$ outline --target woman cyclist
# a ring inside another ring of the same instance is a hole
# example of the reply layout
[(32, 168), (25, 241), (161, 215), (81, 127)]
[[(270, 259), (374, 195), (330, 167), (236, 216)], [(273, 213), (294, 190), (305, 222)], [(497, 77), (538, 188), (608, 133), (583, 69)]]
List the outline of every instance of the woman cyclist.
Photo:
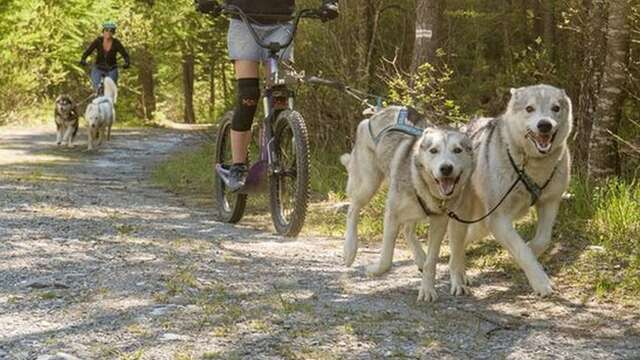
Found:
[[(247, 27), (237, 18), (232, 18), (229, 25), (228, 34), (228, 54), (234, 64), (237, 89), (237, 98), (231, 128), (232, 163), (229, 177), (222, 177), (229, 191), (236, 191), (243, 187), (246, 179), (248, 169), (247, 165), (248, 147), (251, 140), (251, 127), (258, 105), (260, 94), (258, 74), (258, 68), (260, 63), (267, 59), (268, 51), (258, 45)], [(257, 34), (267, 43), (275, 42), (282, 43), (287, 41), (292, 30), (292, 24), (288, 18), (293, 14), (296, 0), (227, 0), (225, 4), (236, 6), (249, 15)], [(323, 0), (320, 10), (321, 18), (324, 22), (338, 17), (338, 9), (337, 0)], [(196, 4), (198, 11), (214, 15), (220, 14), (220, 6), (216, 1), (206, 0), (197, 0)], [(283, 61), (293, 61), (293, 46), (291, 45), (280, 54)]]
[(130, 65), (130, 60), (129, 55), (120, 41), (114, 37), (116, 32), (116, 24), (112, 22), (107, 22), (103, 24), (103, 35), (96, 38), (84, 52), (81, 59), (80, 63), (83, 67), (87, 65), (86, 59), (97, 49), (97, 56), (91, 72), (91, 77), (94, 88), (97, 92), (101, 85), (102, 78), (108, 76), (117, 84), (118, 77), (117, 54), (121, 55), (125, 62), (123, 68), (127, 69)]

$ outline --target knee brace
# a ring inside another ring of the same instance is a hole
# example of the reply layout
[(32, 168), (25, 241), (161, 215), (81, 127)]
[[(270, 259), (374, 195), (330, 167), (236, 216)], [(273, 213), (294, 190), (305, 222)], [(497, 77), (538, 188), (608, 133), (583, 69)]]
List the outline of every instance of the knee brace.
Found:
[(237, 79), (237, 101), (231, 127), (233, 130), (242, 132), (250, 130), (258, 105), (260, 95), (259, 80), (255, 78)]

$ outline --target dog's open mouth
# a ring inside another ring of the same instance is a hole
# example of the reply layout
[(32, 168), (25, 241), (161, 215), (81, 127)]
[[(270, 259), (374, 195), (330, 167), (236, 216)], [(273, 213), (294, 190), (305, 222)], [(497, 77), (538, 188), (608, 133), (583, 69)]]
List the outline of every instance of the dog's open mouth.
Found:
[(552, 134), (542, 134), (536, 133), (528, 129), (526, 137), (531, 140), (534, 145), (538, 151), (542, 154), (546, 154), (550, 151), (557, 132), (555, 132)]
[(454, 192), (457, 184), (460, 181), (461, 175), (457, 177), (449, 177), (435, 178), (436, 183), (438, 184), (441, 195), (447, 197), (451, 196)]

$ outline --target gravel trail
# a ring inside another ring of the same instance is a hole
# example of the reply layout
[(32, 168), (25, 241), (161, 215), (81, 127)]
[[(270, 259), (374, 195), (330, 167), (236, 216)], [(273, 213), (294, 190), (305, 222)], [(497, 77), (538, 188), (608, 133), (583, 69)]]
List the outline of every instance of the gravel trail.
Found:
[(82, 143), (72, 150), (53, 146), (55, 136), (49, 128), (0, 128), (0, 359), (404, 359), (640, 359), (640, 317), (632, 308), (613, 304), (583, 303), (558, 288), (558, 295), (545, 300), (533, 297), (525, 283), (515, 283), (510, 275), (472, 269), (473, 296), (449, 297), (445, 257), (438, 266), (439, 301), (433, 304), (415, 303), (420, 276), (407, 251), (398, 248), (392, 272), (377, 279), (364, 275), (364, 265), (376, 259), (377, 249), (363, 249), (351, 270), (341, 265), (341, 239), (325, 238), (284, 239), (269, 233), (217, 223), (210, 208), (189, 206), (179, 198), (153, 186), (149, 178), (154, 164), (173, 152), (201, 141), (196, 131), (158, 129), (116, 130), (112, 144), (88, 153)]

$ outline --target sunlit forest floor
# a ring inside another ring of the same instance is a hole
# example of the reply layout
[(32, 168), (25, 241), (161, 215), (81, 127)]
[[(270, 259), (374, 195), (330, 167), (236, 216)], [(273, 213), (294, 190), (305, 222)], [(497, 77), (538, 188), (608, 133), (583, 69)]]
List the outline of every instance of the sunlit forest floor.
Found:
[[(363, 220), (364, 237), (368, 240), (354, 268), (344, 268), (341, 257), (343, 212), (339, 191), (328, 197), (317, 192), (304, 235), (294, 240), (272, 235), (263, 199), (254, 199), (248, 219), (235, 227), (216, 222), (210, 192), (210, 137), (207, 130), (143, 129), (117, 129), (113, 142), (94, 152), (85, 152), (83, 136), (74, 149), (55, 147), (52, 128), (0, 127), (0, 259), (0, 358), (30, 359), (63, 353), (67, 359), (231, 359), (508, 358), (633, 358), (640, 354), (639, 306), (622, 280), (607, 289), (588, 282), (598, 273), (607, 274), (609, 263), (602, 260), (587, 230), (563, 230), (572, 224), (564, 212), (558, 228), (555, 245), (543, 261), (556, 284), (556, 295), (542, 300), (533, 296), (523, 276), (496, 244), (487, 240), (470, 248), (472, 296), (456, 297), (448, 296), (447, 253), (442, 253), (437, 273), (439, 300), (434, 304), (416, 303), (420, 276), (408, 251), (399, 247), (392, 272), (379, 278), (366, 277), (362, 266), (377, 259), (379, 198)], [(519, 226), (524, 233), (531, 232), (529, 219)], [(315, 190), (330, 185), (314, 183)]]

